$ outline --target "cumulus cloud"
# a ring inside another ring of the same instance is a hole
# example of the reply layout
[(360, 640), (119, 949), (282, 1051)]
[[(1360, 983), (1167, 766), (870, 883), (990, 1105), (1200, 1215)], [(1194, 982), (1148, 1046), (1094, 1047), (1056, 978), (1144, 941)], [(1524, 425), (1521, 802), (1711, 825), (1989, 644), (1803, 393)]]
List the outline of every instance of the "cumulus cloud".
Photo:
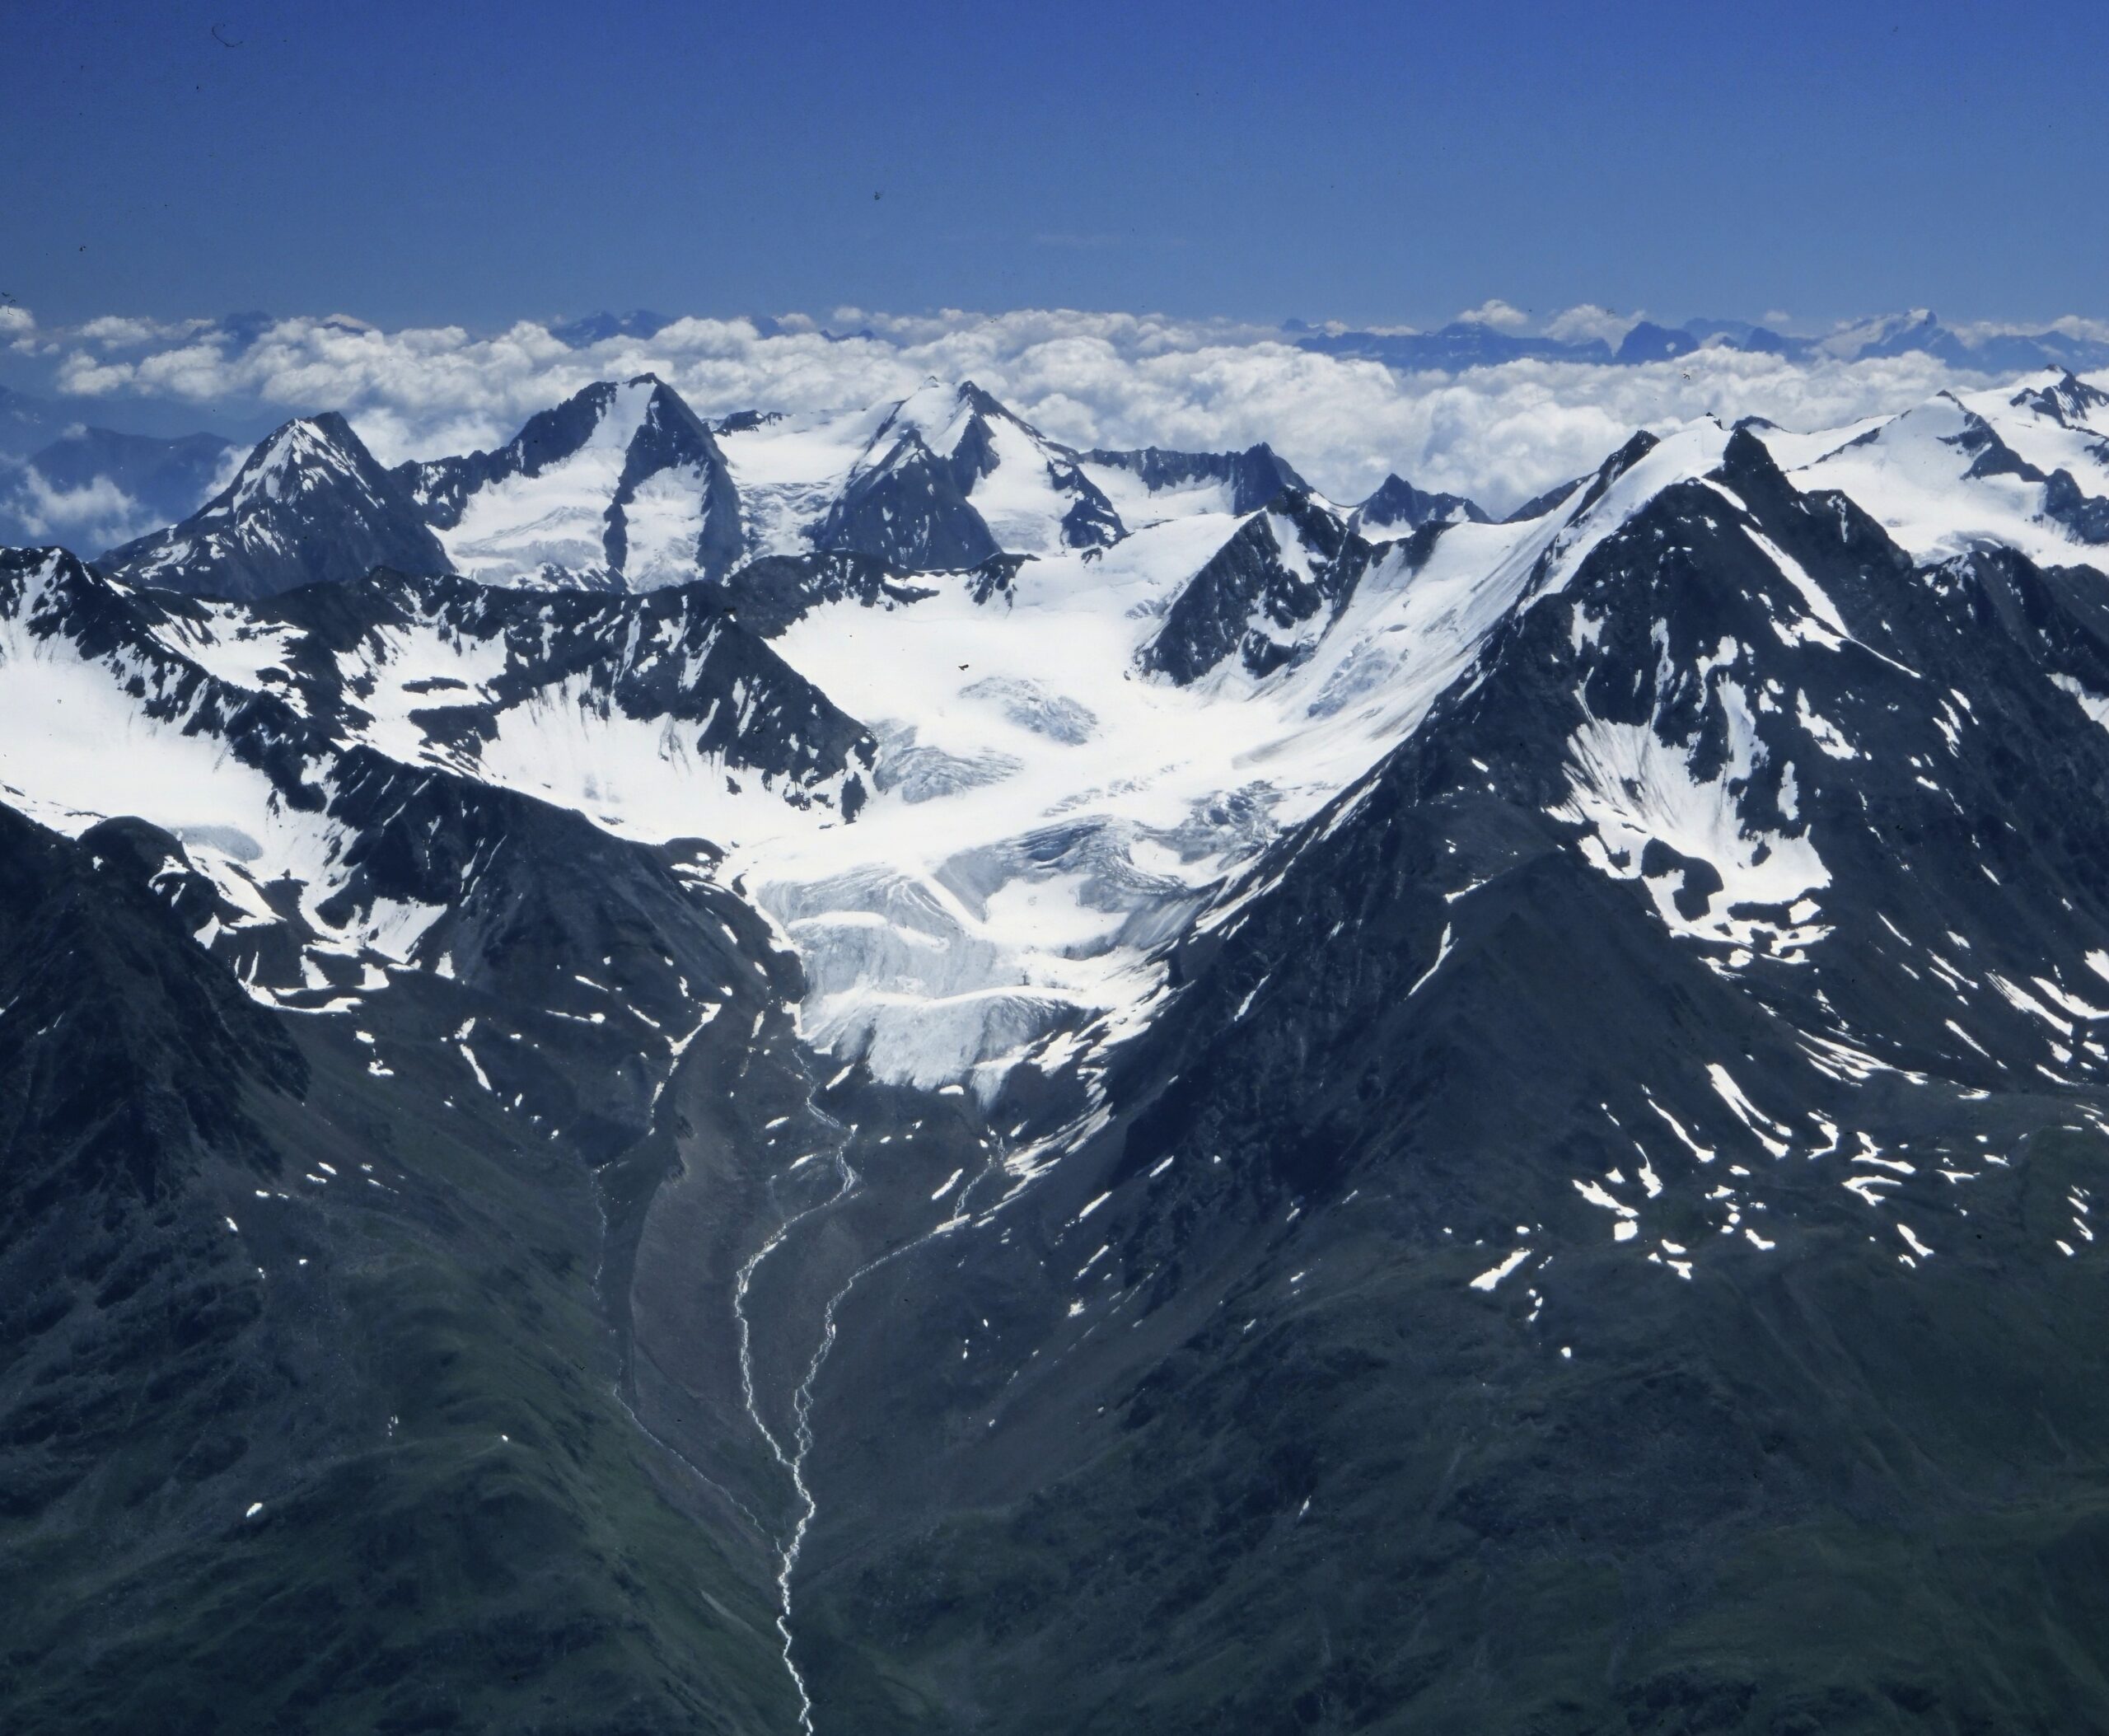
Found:
[(1480, 325), (1511, 330), (1521, 330), (1530, 323), (1528, 315), (1499, 298), (1490, 298), (1477, 307), (1461, 312), (1456, 317), (1458, 322)]
[(2098, 341), (2109, 341), (2109, 321), (2067, 315), (2050, 321), (2046, 329), (2069, 337)]
[(2054, 320), (2027, 323), (1994, 321), (1964, 321), (1950, 327), (1967, 341), (1978, 342), (1986, 339), (2053, 332), (2070, 339), (2094, 342), (2109, 341), (2109, 321), (2068, 315)]
[(30, 309), (10, 302), (0, 302), (0, 342), (18, 354), (30, 356), (51, 354), (54, 347), (38, 330), (36, 321)]
[(200, 320), (167, 322), (126, 316), (106, 316), (90, 321), (74, 330), (74, 337), (108, 348), (133, 347), (157, 342), (165, 343), (194, 335), (212, 330), (210, 322)]
[(77, 489), (53, 486), (35, 466), (26, 466), (6, 504), (31, 544), (55, 543), (87, 550), (102, 550), (147, 533), (162, 522), (161, 517), (132, 498), (114, 482), (101, 476)]
[(1359, 499), (1393, 470), (1425, 488), (1456, 490), (1499, 511), (1595, 466), (1638, 427), (1663, 429), (1698, 416), (1761, 414), (1790, 428), (1819, 428), (1906, 407), (1945, 386), (1990, 384), (1920, 353), (1869, 361), (1789, 359), (1710, 348), (1672, 363), (1621, 367), (1530, 360), (1452, 374), (1401, 374), (1378, 363), (1310, 353), (1276, 328), (1143, 314), (1030, 309), (989, 316), (953, 309), (905, 316), (847, 306), (819, 320), (679, 319), (649, 339), (620, 336), (573, 350), (531, 321), (485, 335), (450, 326), (385, 331), (341, 317), (285, 319), (238, 332), (191, 326), (122, 354), (72, 340), (56, 372), (60, 391), (105, 400), (132, 395), (287, 415), (342, 409), (384, 462), (491, 446), (510, 438), (526, 417), (596, 381), (656, 372), (707, 417), (755, 408), (800, 414), (842, 410), (903, 395), (930, 378), (975, 381), (1056, 438), (1081, 447), (1151, 445), (1221, 451), (1266, 440), (1335, 499)]
[(1592, 303), (1585, 303), (1567, 309), (1546, 323), (1544, 335), (1562, 342), (1583, 342), (1598, 338), (1615, 349), (1625, 337), (1645, 316), (1639, 310), (1625, 316)]

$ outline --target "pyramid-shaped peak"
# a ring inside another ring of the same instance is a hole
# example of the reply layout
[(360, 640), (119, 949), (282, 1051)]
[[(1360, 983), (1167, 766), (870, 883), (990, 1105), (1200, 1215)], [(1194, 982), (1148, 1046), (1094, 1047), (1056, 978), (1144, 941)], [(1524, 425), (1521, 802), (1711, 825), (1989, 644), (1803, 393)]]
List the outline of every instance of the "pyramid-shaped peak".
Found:
[(318, 485), (325, 478), (337, 480), (349, 475), (370, 494), (378, 466), (341, 412), (331, 411), (288, 420), (260, 442), (244, 461), (226, 492), (204, 508), (202, 516), (238, 515), (259, 505)]
[(1307, 494), (1312, 492), (1310, 484), (1264, 441), (1236, 455), (1232, 463), (1232, 509), (1243, 513), (1258, 509), (1286, 490)]
[(628, 383), (633, 387), (650, 387), (644, 417), (645, 422), (674, 425), (708, 443), (712, 441), (708, 425), (694, 411), (675, 386), (653, 374), (638, 376)]
[(1383, 483), (1355, 508), (1354, 520), (1356, 528), (1367, 536), (1376, 531), (1404, 531), (1419, 528), (1424, 523), (1458, 521), (1485, 522), (1487, 515), (1470, 498), (1451, 494), (1422, 490), (1394, 471), (1387, 475)]
[(675, 439), (687, 461), (717, 457), (717, 448), (707, 427), (676, 389), (655, 373), (644, 372), (619, 381), (593, 381), (555, 405), (530, 417), (504, 448), (472, 460), (500, 472), (536, 475), (587, 448), (625, 447), (648, 433)]
[(1005, 423), (1040, 439), (1038, 432), (991, 394), (970, 380), (955, 384), (933, 377), (896, 405), (883, 419), (872, 438), (872, 452), (874, 461), (891, 451), (903, 434), (913, 433), (923, 446), (940, 457), (949, 458), (971, 437), (975, 446), (985, 444), (990, 422)]
[(332, 410), (288, 420), (259, 442), (245, 466), (270, 461), (283, 461), (287, 456), (308, 453), (334, 452), (370, 457), (370, 453), (342, 413)]
[(1728, 434), (1717, 474), (1749, 503), (1755, 491), (1769, 495), (1789, 486), (1770, 448), (1756, 430), (1738, 423)]
[(1407, 504), (1422, 493), (1406, 480), (1396, 472), (1389, 472), (1381, 485), (1360, 503), (1360, 509), (1366, 512)]
[(292, 419), (281, 427), (279, 433), (302, 428), (307, 429), (330, 443), (362, 451), (366, 449), (344, 414), (339, 411), (330, 410), (318, 413), (310, 417)]
[(984, 415), (997, 415), (1016, 420), (1021, 419), (1009, 408), (991, 393), (971, 380), (961, 381), (958, 390), (960, 402)]
[(381, 469), (343, 414), (330, 412), (289, 420), (258, 444), (222, 493), (182, 522), (111, 550), (101, 564), (103, 569), (129, 582), (208, 595), (252, 599), (318, 582), (345, 582), (380, 564), (426, 573), (446, 570), (448, 559), (401, 480)]

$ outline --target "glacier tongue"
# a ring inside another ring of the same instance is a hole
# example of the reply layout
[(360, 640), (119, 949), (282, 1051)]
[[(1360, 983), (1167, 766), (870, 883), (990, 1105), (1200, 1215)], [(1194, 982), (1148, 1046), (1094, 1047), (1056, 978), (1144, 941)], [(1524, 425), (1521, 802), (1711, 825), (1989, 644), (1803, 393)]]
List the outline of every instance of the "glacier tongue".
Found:
[(788, 663), (873, 728), (881, 742), (873, 797), (848, 827), (780, 811), (732, 844), (727, 864), (805, 962), (810, 987), (802, 1019), (807, 1037), (890, 1079), (928, 1085), (967, 1079), (989, 1096), (1018, 1063), (1071, 1059), (1080, 1031), (1094, 1044), (1125, 1029), (1164, 985), (1157, 952), (1265, 845), (1319, 809), (1411, 731), (1526, 587), (1560, 522), (1450, 526), (1426, 548), (1385, 544), (1336, 614), (1315, 620), (1292, 662), (1257, 677), (1233, 659), (1185, 686), (1144, 672), (1139, 655), (1186, 584), (1253, 517), (1209, 512), (1165, 520), (1101, 550), (1061, 550), (1026, 564), (1007, 590), (981, 601), (967, 578), (925, 575), (931, 596), (892, 610), (835, 601), (810, 609), (773, 643)]
[[(1444, 692), (1473, 683), (1480, 649), (1503, 621), (1563, 592), (1592, 554), (1662, 493), (1708, 476), (1722, 465), (1730, 433), (1705, 419), (1657, 440), (1637, 438), (1550, 512), (1516, 523), (1447, 522), (1367, 550), (1316, 593), (1316, 613), (1288, 624), (1224, 577), (1219, 555), (1242, 536), (1294, 587), (1319, 574), (1314, 544), (1284, 512), (1330, 513), (1314, 496), (1284, 495), (1251, 514), (1188, 512), (1137, 529), (1109, 549), (1059, 550), (1028, 563), (993, 594), (966, 575), (923, 575), (920, 598), (883, 608), (843, 597), (811, 606), (773, 642), (788, 662), (872, 729), (881, 742), (872, 800), (849, 827), (780, 812), (733, 844), (727, 865), (806, 962), (807, 1037), (886, 1078), (928, 1085), (969, 1078), (988, 1096), (1021, 1061), (1053, 1069), (1132, 1031), (1167, 985), (1159, 952), (1272, 841), (1318, 812), (1413, 732)], [(1806, 838), (1744, 840), (1723, 814), (1728, 784), (1692, 777), (1678, 752), (1606, 727), (1574, 742), (1572, 802), (1617, 852), (1643, 832), (1691, 832), (1768, 901), (1792, 905), (1825, 877)], [(1149, 672), (1150, 650), (1177, 614), (1210, 618), (1228, 608), (1232, 637), (1263, 642), (1263, 655), (1186, 658), (1176, 679)], [(1822, 931), (1804, 923), (1792, 937), (1805, 946)]]

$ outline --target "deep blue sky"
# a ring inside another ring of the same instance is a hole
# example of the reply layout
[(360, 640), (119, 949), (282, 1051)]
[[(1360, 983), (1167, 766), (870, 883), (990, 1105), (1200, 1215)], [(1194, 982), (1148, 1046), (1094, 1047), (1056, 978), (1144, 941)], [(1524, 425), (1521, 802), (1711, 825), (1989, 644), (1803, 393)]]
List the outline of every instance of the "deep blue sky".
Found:
[(1788, 311), (1803, 322), (1929, 303), (1949, 320), (2109, 313), (2108, 6), (2065, 0), (2022, 8), (1985, 3), (1355, 4), (105, 4), (0, 2), (0, 287), (53, 324), (110, 311), (167, 316), (252, 308), (481, 325), (614, 306), (709, 313), (1047, 305), (1429, 325), (1493, 295), (1541, 314), (1584, 299), (1674, 316)]

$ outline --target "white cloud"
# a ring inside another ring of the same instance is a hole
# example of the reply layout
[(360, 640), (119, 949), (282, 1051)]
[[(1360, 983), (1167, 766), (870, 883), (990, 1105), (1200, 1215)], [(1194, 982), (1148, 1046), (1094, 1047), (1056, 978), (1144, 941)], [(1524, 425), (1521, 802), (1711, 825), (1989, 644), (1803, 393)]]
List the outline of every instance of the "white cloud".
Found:
[(1548, 322), (1544, 328), (1545, 335), (1563, 342), (1581, 342), (1599, 338), (1615, 349), (1630, 330), (1645, 316), (1640, 311), (1625, 316), (1592, 303), (1585, 303), (1567, 309)]
[(17, 339), (28, 335), (35, 330), (36, 321), (29, 309), (11, 303), (0, 304), (0, 338)]
[(79, 489), (55, 488), (32, 466), (21, 471), (21, 481), (7, 504), (33, 543), (57, 542), (87, 553), (97, 553), (156, 529), (162, 520), (107, 478), (99, 477)]
[(2109, 321), (2069, 315), (2050, 321), (2029, 323), (1990, 321), (1963, 322), (1950, 327), (1966, 343), (1975, 344), (1990, 338), (2016, 335), (2032, 335), (2044, 331), (2054, 332), (2071, 339), (2097, 342), (2109, 341)]
[(872, 335), (832, 339), (811, 319), (786, 316), (769, 337), (747, 319), (680, 319), (650, 339), (617, 337), (575, 352), (530, 321), (480, 337), (456, 326), (383, 331), (336, 317), (278, 321), (245, 347), (208, 328), (119, 358), (75, 348), (57, 369), (59, 390), (82, 397), (131, 395), (287, 415), (342, 409), (385, 462), (489, 446), (508, 438), (526, 417), (596, 380), (656, 371), (708, 417), (753, 408), (815, 413), (902, 396), (928, 378), (974, 379), (1055, 438), (1078, 445), (1240, 448), (1265, 439), (1336, 499), (1359, 499), (1394, 469), (1423, 487), (1465, 492), (1498, 511), (1592, 467), (1639, 426), (1661, 429), (1696, 416), (1761, 414), (1790, 428), (1817, 428), (1908, 406), (1946, 386), (1987, 383), (1920, 354), (1856, 363), (1826, 357), (1803, 363), (1713, 348), (1669, 363), (1626, 367), (1526, 361), (1457, 374), (1399, 374), (1378, 363), (1308, 353), (1274, 328), (1140, 314), (1030, 309), (991, 316), (954, 310), (904, 316), (845, 307), (828, 316), (827, 330)]
[(58, 368), (56, 383), (60, 392), (71, 395), (101, 396), (113, 393), (133, 382), (136, 370), (129, 363), (106, 363), (83, 351), (76, 351), (65, 357)]
[(1458, 322), (1481, 325), (1513, 331), (1529, 325), (1529, 316), (1499, 298), (1490, 298), (1476, 308), (1461, 312), (1456, 317)]
[(2046, 329), (2069, 337), (2097, 341), (2109, 341), (2109, 321), (2068, 315), (2050, 321)]
[(165, 322), (125, 316), (107, 316), (90, 321), (75, 330), (76, 338), (108, 347), (129, 347), (192, 335), (209, 329), (209, 322), (200, 321)]

